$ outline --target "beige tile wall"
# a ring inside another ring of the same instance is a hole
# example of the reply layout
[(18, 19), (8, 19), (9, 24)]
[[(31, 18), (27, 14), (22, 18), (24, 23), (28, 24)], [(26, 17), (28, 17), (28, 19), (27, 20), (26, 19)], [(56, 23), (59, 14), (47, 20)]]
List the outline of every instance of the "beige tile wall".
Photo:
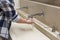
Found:
[(27, 12), (28, 11), (29, 15), (31, 13), (39, 13), (43, 11), (45, 15), (46, 16), (38, 16), (35, 18), (41, 21), (47, 25), (51, 27), (54, 26), (55, 26), (58, 31), (60, 32), (60, 8), (52, 6), (51, 4), (51, 6), (39, 3), (29, 1), (25, 2), (26, 0), (23, 1), (21, 0), (21, 7), (28, 6), (28, 10), (27, 9), (25, 10), (26, 9), (22, 9)]
[(46, 24), (50, 26), (51, 27), (55, 26), (58, 31), (60, 32), (60, 8), (50, 5), (45, 5), (37, 3), (29, 2), (29, 13), (39, 13), (43, 11), (45, 15), (46, 16), (37, 16), (36, 18)]
[[(34, 14), (44, 12), (45, 14), (44, 10), (45, 12), (46, 6), (35, 3), (31, 2), (27, 2), (29, 3), (29, 12), (30, 14)], [(37, 16), (34, 18), (36, 18), (46, 24), (48, 24), (47, 21), (46, 21), (44, 16)]]
[(60, 0), (32, 0), (35, 1), (45, 3), (57, 6), (60, 6)]
[(55, 5), (60, 6), (60, 0), (56, 0), (54, 3)]
[(31, 0), (34, 1), (46, 3), (50, 1), (51, 0)]
[(56, 0), (32, 0), (35, 1), (45, 3), (53, 4)]
[(45, 18), (47, 21), (48, 22), (49, 22), (52, 26), (53, 24), (60, 33), (60, 9), (52, 7), (47, 6), (47, 8), (45, 12), (46, 12), (45, 16), (46, 14)]
[(28, 7), (28, 3), (26, 3), (30, 0), (20, 0), (20, 4), (21, 10), (25, 11), (25, 12), (29, 13), (28, 10), (29, 9), (23, 8), (21, 7)]
[(15, 4), (15, 9), (21, 8), (20, 7), (20, 0), (14, 0)]

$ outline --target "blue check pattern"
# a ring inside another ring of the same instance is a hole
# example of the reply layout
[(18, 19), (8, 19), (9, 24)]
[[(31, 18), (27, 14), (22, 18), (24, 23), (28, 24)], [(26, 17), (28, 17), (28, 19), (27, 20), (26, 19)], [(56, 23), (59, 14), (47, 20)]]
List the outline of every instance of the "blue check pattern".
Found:
[(8, 0), (0, 0), (0, 36), (5, 38), (8, 39), (9, 35), (9, 30), (11, 22), (12, 21), (16, 21), (14, 20), (18, 19), (18, 15), (15, 10), (14, 7), (14, 3), (12, 3)]

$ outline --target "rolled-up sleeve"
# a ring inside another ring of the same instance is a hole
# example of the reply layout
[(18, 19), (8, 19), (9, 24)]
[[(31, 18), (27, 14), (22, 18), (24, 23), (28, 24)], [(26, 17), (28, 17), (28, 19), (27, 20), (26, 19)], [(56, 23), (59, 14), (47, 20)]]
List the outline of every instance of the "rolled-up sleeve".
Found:
[(20, 20), (20, 17), (16, 11), (16, 15), (18, 15), (13, 18), (13, 22), (16, 22)]
[(16, 21), (20, 20), (20, 17), (14, 8), (14, 4), (9, 2), (10, 1), (4, 0), (2, 0), (0, 3), (1, 6), (0, 7), (3, 11), (8, 19), (8, 17), (14, 22), (18, 22)]

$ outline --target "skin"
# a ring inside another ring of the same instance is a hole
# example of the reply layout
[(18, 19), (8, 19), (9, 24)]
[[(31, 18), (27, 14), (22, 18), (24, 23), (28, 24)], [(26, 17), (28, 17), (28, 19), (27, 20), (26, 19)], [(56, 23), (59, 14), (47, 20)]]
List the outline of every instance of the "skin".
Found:
[(30, 24), (34, 23), (33, 19), (30, 20), (30, 19), (19, 18), (21, 19), (16, 22), (19, 23), (25, 23)]

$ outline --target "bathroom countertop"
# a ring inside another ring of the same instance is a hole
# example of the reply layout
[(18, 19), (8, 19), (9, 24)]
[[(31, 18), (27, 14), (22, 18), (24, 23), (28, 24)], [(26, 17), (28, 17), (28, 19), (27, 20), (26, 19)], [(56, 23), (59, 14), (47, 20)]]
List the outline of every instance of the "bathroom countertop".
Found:
[(30, 24), (24, 24), (12, 23), (11, 29), (10, 32), (12, 39), (13, 40), (51, 40), (49, 38), (39, 31), (32, 25)]

